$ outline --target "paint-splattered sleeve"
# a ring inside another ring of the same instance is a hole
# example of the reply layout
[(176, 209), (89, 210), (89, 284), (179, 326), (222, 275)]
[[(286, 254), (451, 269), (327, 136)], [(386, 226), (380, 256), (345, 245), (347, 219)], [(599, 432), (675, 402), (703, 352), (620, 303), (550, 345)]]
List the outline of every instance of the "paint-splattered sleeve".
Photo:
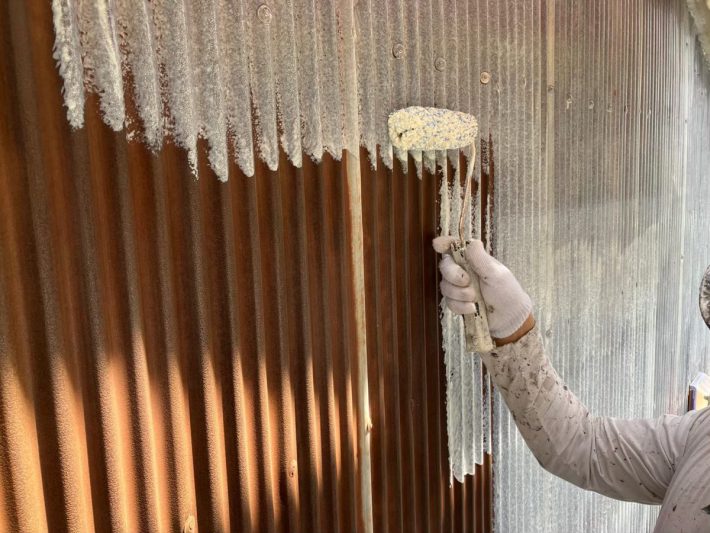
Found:
[(502, 395), (523, 437), (540, 464), (548, 471), (578, 486), (617, 499), (652, 504), (661, 504), (674, 472), (676, 463), (683, 453), (689, 430), (695, 418), (694, 413), (683, 416), (664, 416), (654, 420), (625, 420), (593, 416), (563, 382), (546, 355), (539, 332), (536, 328), (519, 341), (499, 348), (484, 356), (484, 361), (498, 389)]

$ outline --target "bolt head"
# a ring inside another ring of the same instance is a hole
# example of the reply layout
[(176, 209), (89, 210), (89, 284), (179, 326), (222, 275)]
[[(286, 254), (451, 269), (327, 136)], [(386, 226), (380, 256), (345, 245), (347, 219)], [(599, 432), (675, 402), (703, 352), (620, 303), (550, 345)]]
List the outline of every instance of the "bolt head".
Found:
[(257, 9), (257, 16), (260, 21), (265, 24), (268, 24), (272, 21), (273, 15), (271, 8), (266, 4), (261, 4)]

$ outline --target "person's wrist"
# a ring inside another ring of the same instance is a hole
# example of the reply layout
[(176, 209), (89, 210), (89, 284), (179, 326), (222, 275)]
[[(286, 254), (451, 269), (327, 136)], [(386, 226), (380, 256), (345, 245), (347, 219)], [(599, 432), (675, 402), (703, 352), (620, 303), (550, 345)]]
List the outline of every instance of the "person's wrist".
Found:
[(526, 319), (522, 325), (511, 335), (501, 339), (493, 338), (494, 343), (499, 347), (508, 344), (515, 342), (519, 340), (533, 329), (535, 325), (535, 321), (532, 312)]

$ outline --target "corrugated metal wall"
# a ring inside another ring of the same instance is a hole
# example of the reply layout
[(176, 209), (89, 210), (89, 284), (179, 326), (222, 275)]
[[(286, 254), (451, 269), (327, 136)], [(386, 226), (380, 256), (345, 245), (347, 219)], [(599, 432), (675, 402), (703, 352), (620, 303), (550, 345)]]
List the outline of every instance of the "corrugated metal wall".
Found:
[[(358, 329), (358, 273), (351, 255), (357, 233), (353, 228), (346, 165), (326, 156), (317, 167), (305, 156), (302, 170), (290, 165), (283, 154), (276, 173), (257, 161), (255, 178), (247, 178), (232, 164), (229, 183), (218, 183), (200, 152), (200, 181), (192, 179), (186, 154), (168, 145), (156, 156), (102, 124), (94, 97), (88, 102), (85, 129), (71, 132), (62, 109), (61, 86), (51, 54), (53, 38), (51, 12), (43, 2), (15, 2), (2, 7), (0, 14), (0, 284), (0, 532), (142, 532), (190, 530), (190, 516), (198, 531), (277, 531), (329, 532), (374, 531), (488, 531), (491, 518), (490, 458), (465, 485), (448, 486), (443, 365), (439, 335), (436, 259), (428, 243), (436, 232), (437, 177), (372, 168), (361, 155), (368, 386), (371, 425), (360, 422), (361, 333)], [(370, 435), (372, 511), (363, 497), (363, 431)]]

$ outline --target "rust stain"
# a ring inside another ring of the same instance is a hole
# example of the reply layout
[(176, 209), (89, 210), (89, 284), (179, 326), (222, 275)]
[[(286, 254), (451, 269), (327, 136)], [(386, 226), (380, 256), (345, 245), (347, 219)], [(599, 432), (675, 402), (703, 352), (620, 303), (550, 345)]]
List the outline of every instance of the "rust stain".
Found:
[(99, 118), (96, 98), (89, 98), (85, 129), (70, 132), (62, 108), (60, 83), (51, 54), (53, 35), (50, 10), (41, 2), (13, 3), (0, 18), (0, 113), (0, 371), (0, 533), (87, 532), (363, 532), (358, 432), (371, 432), (373, 520), (375, 532), (490, 531), (490, 460), (463, 486), (448, 487), (443, 368), (439, 328), (436, 256), (429, 245), (437, 230), (437, 175), (415, 176), (414, 167), (372, 170), (364, 153), (361, 160), (365, 317), (370, 418), (363, 428), (358, 414), (358, 350), (348, 197), (345, 165), (326, 154), (318, 166), (305, 157), (302, 170), (289, 165), (283, 153), (276, 173), (257, 161), (255, 178), (245, 178), (232, 163), (229, 183), (219, 183), (206, 164), (205, 146), (201, 146), (199, 182), (191, 177), (185, 155), (169, 142), (157, 155), (109, 130)]

